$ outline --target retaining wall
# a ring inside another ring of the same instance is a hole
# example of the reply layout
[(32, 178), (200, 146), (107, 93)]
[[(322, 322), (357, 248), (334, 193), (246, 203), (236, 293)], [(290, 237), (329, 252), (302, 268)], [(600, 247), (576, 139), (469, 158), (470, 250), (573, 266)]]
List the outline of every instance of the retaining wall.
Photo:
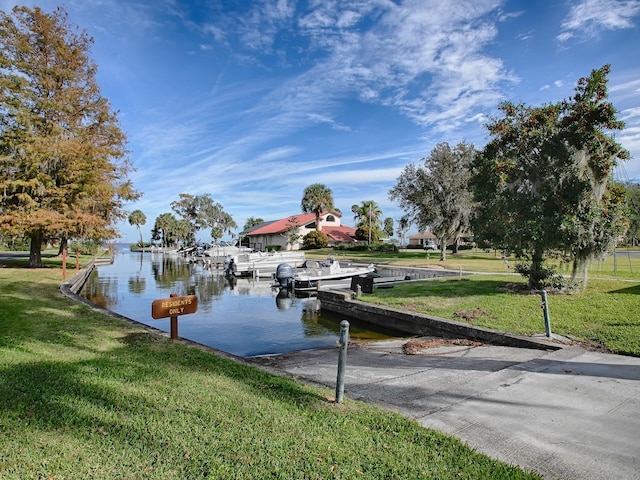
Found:
[(63, 293), (68, 296), (75, 296), (79, 295), (87, 280), (96, 266), (109, 264), (113, 263), (113, 257), (96, 257), (91, 260), (83, 267), (68, 281), (62, 284), (60, 288)]
[(549, 342), (498, 332), (492, 330), (475, 327), (462, 323), (436, 317), (384, 307), (359, 301), (353, 298), (353, 292), (347, 291), (325, 290), (318, 292), (321, 308), (377, 326), (404, 334), (422, 336), (439, 336), (447, 338), (463, 338), (506, 346), (550, 350), (557, 350), (562, 348)]

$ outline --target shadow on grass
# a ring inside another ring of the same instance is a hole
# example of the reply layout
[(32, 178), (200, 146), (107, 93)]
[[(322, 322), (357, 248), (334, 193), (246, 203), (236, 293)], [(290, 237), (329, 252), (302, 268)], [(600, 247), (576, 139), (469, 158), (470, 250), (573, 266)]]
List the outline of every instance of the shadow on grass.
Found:
[(640, 284), (621, 289), (616, 290), (612, 290), (610, 293), (632, 294), (639, 295), (640, 295)]
[[(34, 268), (29, 266), (30, 254), (23, 252), (0, 252), (0, 266), (4, 266), (6, 268), (29, 269)], [(56, 253), (48, 253), (41, 253), (41, 259), (43, 266), (39, 268), (45, 269), (58, 268), (62, 269), (62, 257)], [(67, 260), (67, 268), (71, 267), (72, 261), (75, 266), (75, 260), (69, 257)]]
[[(303, 388), (301, 384), (247, 365), (216, 356), (213, 352), (203, 351), (195, 347), (174, 342), (167, 338), (145, 330), (144, 326), (137, 327), (110, 318), (81, 319), (83, 309), (72, 320), (68, 318), (48, 319), (44, 325), (36, 315), (22, 322), (34, 322), (34, 328), (6, 329), (0, 339), (0, 345), (9, 352), (13, 351), (27, 361), (1, 368), (0, 397), (0, 408), (24, 412), (35, 407), (47, 417), (46, 423), (58, 424), (58, 419), (78, 419), (79, 424), (84, 423), (81, 413), (73, 409), (72, 405), (85, 403), (126, 412), (129, 405), (143, 405), (145, 401), (134, 394), (119, 393), (103, 385), (117, 383), (135, 385), (162, 381), (176, 371), (223, 377), (248, 387), (256, 394), (273, 401), (299, 406), (315, 404), (326, 399)], [(59, 353), (60, 361), (38, 360), (44, 353), (49, 359)], [(70, 402), (59, 402), (60, 397), (76, 399)], [(88, 360), (72, 361), (77, 357), (92, 358)], [(107, 334), (109, 339), (100, 341)]]
[(217, 356), (214, 352), (175, 342), (143, 325), (97, 312), (82, 303), (73, 303), (61, 295), (55, 284), (45, 283), (35, 291), (32, 277), (37, 277), (37, 271), (7, 285), (0, 308), (0, 345), (7, 360), (0, 368), (0, 409), (18, 415), (32, 415), (44, 424), (58, 426), (70, 423), (82, 430), (91, 419), (84, 412), (94, 409), (123, 412), (127, 415), (135, 415), (139, 408), (152, 408), (141, 392), (150, 389), (149, 384), (161, 384), (178, 370), (188, 376), (201, 375), (204, 382), (212, 384), (233, 385), (231, 389), (249, 392), (249, 399), (282, 403), (292, 408), (328, 401), (291, 379), (280, 377), (244, 364)]
[[(253, 367), (236, 363), (146, 332), (133, 332), (120, 338), (120, 346), (106, 350), (94, 349), (93, 354), (60, 347), (60, 360), (51, 360), (55, 353), (55, 345), (44, 345), (48, 349), (46, 361), (37, 359), (43, 354), (37, 338), (32, 338), (24, 350), (16, 353), (27, 360), (3, 365), (0, 369), (0, 415), (3, 434), (16, 438), (30, 438), (33, 432), (51, 432), (55, 441), (52, 446), (70, 461), (75, 462), (72, 451), (77, 444), (87, 451), (139, 457), (136, 462), (175, 466), (185, 464), (180, 448), (195, 449), (194, 456), (217, 455), (212, 451), (200, 452), (201, 443), (215, 445), (219, 456), (238, 447), (234, 437), (249, 432), (257, 438), (269, 439), (269, 432), (263, 425), (264, 411), (274, 415), (318, 410), (318, 405), (328, 404), (328, 400), (293, 379), (274, 375)], [(37, 347), (38, 352), (26, 352)]]

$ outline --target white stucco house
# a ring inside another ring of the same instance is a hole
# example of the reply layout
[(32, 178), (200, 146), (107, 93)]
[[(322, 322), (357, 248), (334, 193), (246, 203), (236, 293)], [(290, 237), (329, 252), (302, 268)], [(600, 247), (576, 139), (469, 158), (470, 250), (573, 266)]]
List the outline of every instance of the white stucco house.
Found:
[[(240, 236), (246, 236), (249, 240), (249, 247), (259, 251), (264, 251), (272, 247), (278, 247), (282, 250), (299, 250), (302, 246), (302, 240), (305, 235), (316, 229), (316, 219), (313, 213), (292, 215), (278, 220), (263, 223), (240, 233)], [(320, 217), (320, 230), (328, 236), (330, 245), (355, 242), (355, 228), (341, 225), (341, 215), (335, 212), (324, 212)], [(293, 244), (289, 246), (286, 233), (292, 224), (298, 225), (300, 238)]]

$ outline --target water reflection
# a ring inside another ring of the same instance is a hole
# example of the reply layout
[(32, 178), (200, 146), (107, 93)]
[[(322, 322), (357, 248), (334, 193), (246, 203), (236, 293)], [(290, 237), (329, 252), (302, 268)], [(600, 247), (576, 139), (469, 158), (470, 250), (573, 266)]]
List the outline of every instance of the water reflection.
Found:
[[(179, 335), (206, 345), (241, 356), (283, 353), (305, 349), (333, 346), (338, 341), (341, 317), (323, 311), (317, 298), (307, 293), (297, 296), (291, 292), (274, 289), (269, 279), (226, 278), (220, 270), (188, 262), (182, 258), (159, 254), (121, 252), (112, 265), (100, 267), (92, 274), (82, 294), (94, 303), (146, 324), (169, 332), (169, 319), (154, 320), (150, 317), (152, 300), (169, 297), (172, 292), (181, 295), (197, 295), (199, 308), (196, 313), (179, 317)], [(363, 329), (351, 319), (351, 338), (385, 338), (386, 335)]]

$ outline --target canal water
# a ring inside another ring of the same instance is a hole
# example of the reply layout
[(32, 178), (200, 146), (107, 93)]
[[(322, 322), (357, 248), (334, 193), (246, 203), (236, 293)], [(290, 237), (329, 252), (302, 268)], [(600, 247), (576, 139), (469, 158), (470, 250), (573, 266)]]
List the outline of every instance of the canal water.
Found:
[[(334, 346), (339, 339), (340, 321), (346, 318), (322, 310), (318, 300), (313, 295), (297, 296), (285, 290), (273, 289), (271, 279), (226, 278), (221, 271), (186, 261), (181, 257), (145, 252), (131, 252), (124, 250), (117, 253), (113, 264), (99, 267), (92, 273), (81, 294), (91, 302), (144, 324), (170, 332), (170, 318), (155, 320), (151, 318), (151, 305), (154, 300), (168, 298), (172, 292), (178, 295), (197, 295), (199, 308), (196, 313), (178, 317), (178, 333), (181, 337), (242, 357), (285, 353), (302, 350)], [(350, 323), (350, 338), (357, 340), (389, 338), (389, 334), (369, 330), (353, 319), (348, 319)]]

